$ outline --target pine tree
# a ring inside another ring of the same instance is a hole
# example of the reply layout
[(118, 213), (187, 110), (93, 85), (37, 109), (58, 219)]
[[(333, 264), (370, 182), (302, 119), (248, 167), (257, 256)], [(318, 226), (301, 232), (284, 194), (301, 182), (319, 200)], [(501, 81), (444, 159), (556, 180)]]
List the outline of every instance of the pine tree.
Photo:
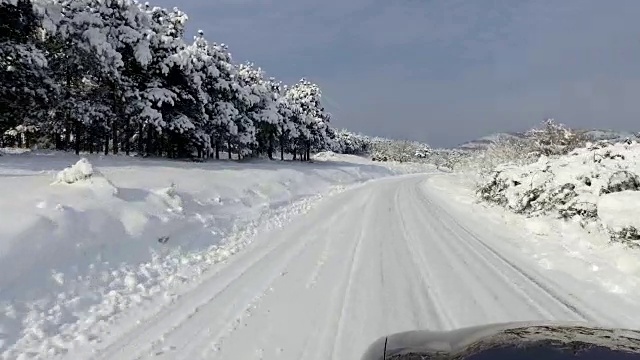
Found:
[(127, 152), (173, 157), (219, 157), (219, 152), (237, 153), (239, 158), (266, 154), (270, 159), (278, 148), (282, 160), (288, 152), (302, 160), (310, 158), (310, 152), (330, 147), (336, 133), (329, 126), (330, 118), (320, 103), (321, 93), (318, 86), (304, 80), (290, 88), (267, 76), (262, 69), (250, 63), (234, 64), (226, 45), (208, 42), (201, 31), (188, 45), (184, 39), (187, 16), (176, 8), (170, 10), (131, 0), (32, 0), (0, 0), (0, 131), (11, 139), (11, 145), (30, 145), (39, 134), (38, 145), (81, 151)]
[(49, 97), (53, 85), (46, 73), (47, 62), (43, 49), (43, 43), (41, 35), (41, 20), (30, 0), (0, 0), (0, 134), (4, 134), (7, 130), (14, 129), (21, 124), (23, 129), (30, 127), (38, 127), (40, 118), (48, 111)]

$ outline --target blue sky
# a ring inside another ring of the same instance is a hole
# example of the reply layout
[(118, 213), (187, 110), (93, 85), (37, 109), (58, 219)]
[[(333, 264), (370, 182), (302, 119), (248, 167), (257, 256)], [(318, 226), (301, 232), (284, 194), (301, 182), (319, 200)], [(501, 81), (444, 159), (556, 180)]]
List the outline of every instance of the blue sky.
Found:
[(524, 130), (549, 117), (572, 126), (640, 130), (640, 0), (321, 0), (154, 0), (151, 4), (167, 7), (177, 6), (188, 14), (190, 36), (201, 28), (209, 40), (228, 44), (234, 59), (239, 62), (249, 60), (264, 68), (271, 75), (291, 84), (304, 76), (322, 87), (326, 107), (332, 112), (334, 125), (369, 134), (426, 141), (435, 146), (450, 146), (494, 132)]

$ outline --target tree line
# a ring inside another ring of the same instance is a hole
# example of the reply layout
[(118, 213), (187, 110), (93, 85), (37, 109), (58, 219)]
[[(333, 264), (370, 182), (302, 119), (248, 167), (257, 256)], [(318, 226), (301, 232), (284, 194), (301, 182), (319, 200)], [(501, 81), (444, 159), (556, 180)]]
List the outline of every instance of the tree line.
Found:
[(235, 64), (226, 45), (208, 41), (201, 30), (192, 42), (185, 41), (186, 14), (178, 9), (167, 9), (132, 0), (0, 0), (0, 133), (3, 146), (37, 146), (79, 152), (130, 153), (175, 158), (179, 157), (220, 158), (225, 152), (228, 158), (266, 155), (270, 158), (292, 154), (294, 159), (309, 159), (310, 153), (331, 147), (336, 134), (330, 125), (330, 116), (322, 106), (320, 86), (304, 79), (290, 87), (266, 75), (263, 70), (251, 63)]

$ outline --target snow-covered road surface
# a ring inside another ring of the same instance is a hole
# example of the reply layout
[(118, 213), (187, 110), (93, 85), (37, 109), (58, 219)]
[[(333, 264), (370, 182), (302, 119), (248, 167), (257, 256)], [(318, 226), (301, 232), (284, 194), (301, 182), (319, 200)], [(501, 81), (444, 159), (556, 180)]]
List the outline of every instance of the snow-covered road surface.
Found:
[(444, 330), (488, 323), (527, 320), (552, 320), (589, 321), (597, 324), (632, 327), (640, 325), (640, 311), (634, 311), (629, 301), (569, 277), (556, 276), (521, 253), (508, 240), (509, 236), (517, 236), (477, 218), (463, 217), (447, 199), (426, 183), (429, 175), (412, 175), (373, 181), (321, 201), (318, 206), (283, 228), (261, 234), (250, 246), (214, 268), (201, 285), (180, 297), (170, 306), (154, 317), (142, 321), (128, 332), (118, 333), (93, 349), (94, 354), (70, 352), (68, 358), (124, 359), (359, 359), (366, 347), (379, 337), (395, 332), (418, 329)]

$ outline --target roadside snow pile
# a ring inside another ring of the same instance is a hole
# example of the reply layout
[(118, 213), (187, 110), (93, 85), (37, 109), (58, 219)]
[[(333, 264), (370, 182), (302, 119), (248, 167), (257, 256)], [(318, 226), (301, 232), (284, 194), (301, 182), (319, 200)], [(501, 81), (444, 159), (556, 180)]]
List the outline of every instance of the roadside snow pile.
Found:
[(598, 204), (598, 213), (601, 220), (612, 232), (613, 239), (628, 240), (632, 240), (636, 241), (640, 240), (640, 191), (631, 191), (628, 190), (620, 192), (607, 194), (601, 198)]
[(86, 180), (92, 177), (94, 173), (93, 167), (89, 161), (85, 158), (82, 158), (73, 165), (68, 167), (61, 171), (56, 175), (56, 183), (66, 183), (71, 184), (79, 181)]
[(560, 218), (577, 220), (584, 227), (590, 227), (595, 224), (603, 226), (609, 233), (612, 240), (618, 240), (634, 246), (640, 246), (640, 151), (640, 143), (630, 142), (613, 144), (607, 143), (588, 144), (586, 148), (577, 149), (567, 155), (554, 158), (542, 157), (535, 163), (525, 166), (506, 165), (500, 166), (491, 174), (491, 178), (479, 187), (478, 194), (483, 200), (501, 205), (514, 212), (534, 216), (549, 213), (555, 214)]

